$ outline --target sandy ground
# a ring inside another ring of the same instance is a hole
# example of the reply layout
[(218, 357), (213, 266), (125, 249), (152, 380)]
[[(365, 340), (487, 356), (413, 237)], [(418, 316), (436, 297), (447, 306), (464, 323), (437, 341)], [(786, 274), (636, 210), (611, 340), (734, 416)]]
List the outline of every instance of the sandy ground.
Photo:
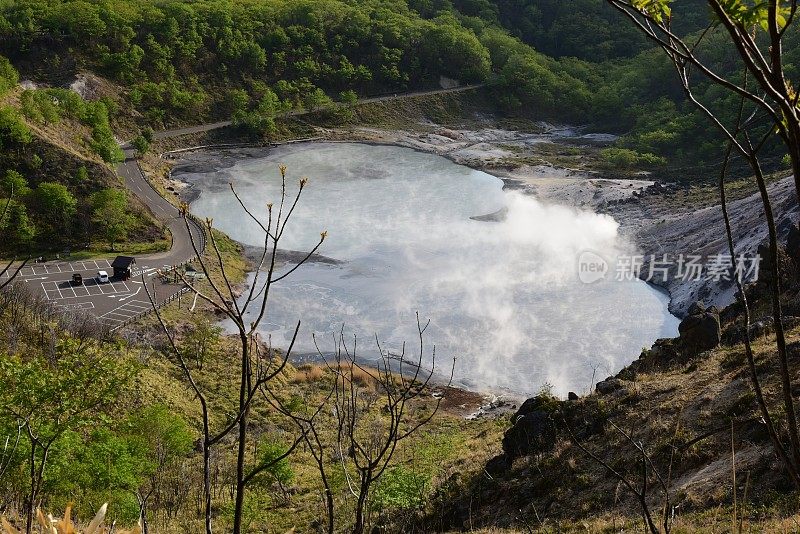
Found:
[(583, 134), (573, 127), (559, 127), (544, 123), (537, 124), (540, 131), (532, 133), (505, 130), (489, 127), (477, 130), (464, 130), (445, 128), (429, 123), (424, 125), (431, 131), (388, 130), (364, 127), (340, 132), (328, 131), (327, 136), (336, 139), (398, 145), (443, 156), (457, 163), (485, 171), (504, 180), (507, 189), (523, 190), (546, 202), (565, 204), (594, 210), (599, 206), (630, 197), (635, 192), (640, 192), (654, 183), (650, 180), (607, 179), (592, 171), (560, 167), (544, 164), (535, 165), (518, 163), (520, 156), (528, 153), (535, 154), (540, 145), (569, 145), (576, 148), (606, 145), (617, 138), (609, 134)]

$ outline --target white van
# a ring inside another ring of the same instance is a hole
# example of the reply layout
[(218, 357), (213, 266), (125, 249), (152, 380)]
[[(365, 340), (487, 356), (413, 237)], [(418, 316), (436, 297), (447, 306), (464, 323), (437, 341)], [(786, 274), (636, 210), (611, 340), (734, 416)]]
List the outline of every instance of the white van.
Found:
[(102, 270), (98, 271), (97, 276), (98, 283), (106, 283), (110, 282), (110, 280), (108, 274), (105, 270)]

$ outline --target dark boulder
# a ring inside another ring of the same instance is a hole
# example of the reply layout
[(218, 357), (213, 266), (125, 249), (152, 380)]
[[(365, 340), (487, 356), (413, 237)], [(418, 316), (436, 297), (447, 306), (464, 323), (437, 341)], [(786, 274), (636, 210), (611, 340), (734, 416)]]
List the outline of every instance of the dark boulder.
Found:
[(579, 396), (574, 392), (570, 391), (568, 394), (568, 400), (571, 401), (575, 401), (579, 400)]
[(513, 415), (511, 419), (512, 426), (506, 431), (502, 440), (503, 453), (491, 459), (484, 468), (488, 473), (494, 475), (502, 473), (508, 470), (515, 459), (531, 454), (548, 451), (555, 446), (556, 438), (556, 426), (551, 414), (556, 412), (562, 402), (549, 395), (539, 395), (527, 399)]
[(537, 411), (543, 411), (549, 413), (556, 409), (560, 401), (557, 399), (549, 395), (537, 395), (537, 396), (526, 399), (519, 408), (512, 416), (511, 421), (512, 425), (516, 423), (519, 418)]
[(705, 304), (701, 301), (696, 301), (690, 306), (688, 310), (687, 315), (691, 316), (692, 315), (698, 315), (704, 313), (706, 310)]
[(691, 354), (697, 354), (717, 347), (721, 340), (721, 329), (719, 315), (719, 311), (714, 307), (707, 309), (700, 301), (690, 307), (689, 314), (681, 322), (679, 326), (680, 342), (685, 352)]
[(512, 461), (505, 452), (490, 459), (485, 466), (485, 471), (490, 475), (496, 476), (506, 472), (512, 467)]
[(679, 357), (679, 352), (672, 338), (661, 338), (656, 340), (651, 348), (647, 353), (647, 357), (653, 358), (658, 363), (666, 363), (674, 360)]
[(531, 454), (550, 450), (555, 446), (556, 436), (556, 431), (554, 423), (550, 415), (544, 411), (536, 410), (516, 418), (513, 426), (505, 433), (502, 441), (503, 451), (510, 460)]
[(623, 388), (623, 381), (617, 378), (610, 377), (596, 384), (596, 390), (598, 394), (603, 395), (607, 395), (615, 392)]

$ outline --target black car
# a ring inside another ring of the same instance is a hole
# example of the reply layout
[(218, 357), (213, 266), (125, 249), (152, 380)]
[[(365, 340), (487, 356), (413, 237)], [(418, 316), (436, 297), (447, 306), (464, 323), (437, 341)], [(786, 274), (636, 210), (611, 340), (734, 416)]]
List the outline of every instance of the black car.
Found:
[(79, 286), (83, 285), (83, 279), (81, 274), (79, 273), (74, 273), (72, 276), (70, 283), (73, 286)]

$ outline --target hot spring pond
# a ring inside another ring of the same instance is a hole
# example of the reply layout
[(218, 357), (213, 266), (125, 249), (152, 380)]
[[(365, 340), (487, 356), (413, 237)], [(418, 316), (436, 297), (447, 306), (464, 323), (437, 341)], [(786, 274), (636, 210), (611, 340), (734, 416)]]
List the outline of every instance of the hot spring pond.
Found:
[[(286, 347), (297, 320), (303, 320), (295, 354), (317, 354), (311, 334), (316, 333), (322, 351), (333, 350), (332, 334), (341, 330), (357, 335), (359, 356), (366, 360), (377, 357), (376, 334), (385, 350), (398, 351), (404, 340), (413, 343), (416, 338), (415, 312), (430, 323), (424, 341), (436, 347), (437, 368), (443, 369), (456, 357), (456, 382), (477, 389), (507, 389), (520, 393), (534, 393), (548, 382), (558, 394), (589, 389), (593, 374), (598, 381), (637, 358), (641, 349), (660, 337), (676, 335), (678, 320), (667, 312), (667, 297), (639, 280), (619, 282), (614, 277), (591, 284), (580, 283), (577, 274), (578, 257), (587, 249), (611, 258), (634, 251), (618, 234), (618, 224), (610, 217), (556, 205), (546, 205), (529, 196), (503, 191), (500, 179), (436, 156), (398, 147), (357, 144), (312, 143), (280, 147), (254, 154), (202, 153), (178, 166), (174, 174), (198, 192), (191, 210), (200, 217), (213, 217), (215, 226), (246, 245), (263, 246), (263, 233), (240, 209), (227, 185), (231, 181), (250, 210), (266, 219), (266, 204), (280, 199), (279, 163), (288, 166), (289, 195), (295, 195), (299, 177), (310, 178), (283, 238), (282, 248), (299, 251), (313, 248), (324, 229), (329, 234), (319, 253), (339, 263), (308, 263), (273, 288), (269, 310), (262, 327), (276, 347)], [(502, 210), (506, 217), (496, 223), (470, 219)]]

